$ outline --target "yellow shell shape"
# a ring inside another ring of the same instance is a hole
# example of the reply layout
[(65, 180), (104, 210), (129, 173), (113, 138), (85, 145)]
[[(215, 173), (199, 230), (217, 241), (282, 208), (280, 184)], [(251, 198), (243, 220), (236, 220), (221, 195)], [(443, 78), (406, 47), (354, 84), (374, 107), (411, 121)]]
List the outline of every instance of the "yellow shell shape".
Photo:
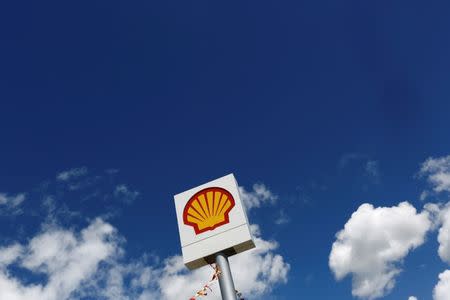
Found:
[(183, 218), (184, 223), (193, 227), (196, 234), (199, 234), (209, 230), (213, 230), (218, 227), (223, 225), (229, 223), (229, 213), (235, 204), (234, 199), (230, 192), (222, 188), (216, 187), (210, 187), (212, 188), (207, 188), (200, 191), (190, 198), (184, 209)]

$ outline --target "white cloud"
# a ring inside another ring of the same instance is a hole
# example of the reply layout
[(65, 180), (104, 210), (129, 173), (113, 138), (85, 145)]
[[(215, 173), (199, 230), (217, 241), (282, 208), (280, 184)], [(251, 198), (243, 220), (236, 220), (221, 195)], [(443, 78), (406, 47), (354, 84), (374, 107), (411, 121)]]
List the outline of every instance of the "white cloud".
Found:
[(415, 296), (411, 296), (407, 299), (410, 300), (418, 300)]
[(26, 199), (26, 195), (24, 193), (20, 193), (15, 195), (11, 195), (4, 193), (0, 193), (0, 214), (9, 215), (16, 215), (22, 213), (20, 206)]
[(439, 275), (439, 281), (438, 283), (435, 287), (433, 293), (433, 299), (436, 300), (449, 300), (450, 290), (450, 270), (447, 270), (440, 274)]
[(145, 257), (136, 262), (130, 263), (122, 263), (117, 260), (110, 261), (108, 265), (95, 274), (95, 280), (91, 282), (91, 286), (80, 291), (79, 295), (87, 298), (116, 300), (143, 299), (162, 299), (157, 284), (160, 273), (156, 267), (147, 265)]
[(88, 171), (86, 167), (82, 167), (78, 168), (73, 168), (62, 172), (58, 174), (56, 178), (57, 178), (58, 181), (69, 181), (76, 178), (86, 175)]
[(445, 262), (450, 263), (450, 205), (448, 205), (440, 211), (439, 217), (439, 221), (441, 225), (439, 230), (438, 237), (439, 246), (438, 253), (441, 259)]
[(13, 244), (13, 245), (5, 247), (0, 248), (0, 268), (4, 266), (6, 266), (12, 263), (17, 260), (20, 256), (23, 250), (23, 247), (19, 244)]
[(244, 203), (245, 207), (249, 210), (253, 208), (257, 208), (266, 203), (273, 204), (277, 201), (278, 197), (271, 192), (264, 184), (254, 184), (251, 191), (246, 191), (244, 187), (240, 186), (239, 191), (241, 199)]
[[(101, 299), (117, 300), (188, 299), (210, 279), (213, 270), (208, 266), (192, 272), (185, 267), (179, 255), (149, 262), (149, 256), (144, 256), (135, 260), (127, 259), (122, 244), (124, 240), (113, 226), (98, 217), (85, 228), (80, 231), (59, 227), (58, 219), (62, 217), (55, 213), (55, 198), (47, 197), (44, 202), (51, 220), (44, 220), (41, 231), (25, 243), (14, 242), (4, 247), (0, 247), (0, 299), (17, 300), (33, 299), (48, 300)], [(237, 288), (244, 294), (245, 298), (258, 299), (269, 294), (276, 285), (287, 282), (290, 266), (281, 255), (277, 254), (278, 243), (274, 241), (264, 240), (257, 225), (252, 225), (251, 229), (254, 235), (257, 248), (229, 258)], [(264, 203), (273, 203), (276, 198), (264, 185), (254, 185), (251, 192), (244, 193), (252, 207), (258, 207)], [(220, 299), (220, 290), (217, 282), (209, 299)], [(117, 186), (117, 193), (134, 193), (125, 186)], [(31, 282), (28, 273), (36, 275), (30, 278), (41, 278)], [(21, 272), (10, 272), (18, 268)]]
[[(208, 266), (193, 271), (189, 271), (184, 265), (181, 255), (165, 258), (162, 263), (150, 263), (144, 258), (132, 263), (122, 263), (118, 260), (110, 261), (108, 266), (98, 271), (95, 275), (95, 279), (89, 288), (84, 287), (79, 294), (93, 298), (97, 298), (113, 300), (143, 299), (160, 299), (171, 300), (188, 299), (194, 295), (211, 277), (213, 270)], [(287, 282), (290, 267), (281, 255), (274, 253), (278, 247), (277, 242), (264, 240), (260, 235), (260, 228), (256, 225), (252, 225), (251, 228), (254, 235), (257, 248), (229, 258), (236, 287), (243, 294), (246, 299), (260, 299), (270, 293), (274, 286)], [(213, 292), (208, 293), (208, 299), (215, 300), (221, 299), (219, 286), (216, 281), (212, 287)]]
[(435, 229), (439, 228), (438, 235), (437, 239), (439, 244), (438, 253), (441, 260), (449, 264), (450, 264), (450, 202), (445, 205), (442, 204), (428, 203), (423, 207), (428, 213), (432, 222), (431, 229)]
[[(169, 300), (188, 299), (210, 279), (213, 270), (209, 266), (193, 271), (188, 271), (184, 265), (181, 256), (175, 256), (165, 259), (161, 265), (154, 263), (149, 265), (144, 258), (133, 263), (121, 263), (120, 258), (123, 251), (118, 242), (120, 238), (113, 227), (98, 218), (79, 234), (59, 228), (51, 228), (37, 235), (25, 246), (15, 244), (8, 247), (0, 248), (0, 299), (21, 300), (29, 299), (54, 300), (93, 298), (114, 300), (149, 299), (164, 299)], [(260, 236), (259, 226), (251, 225), (257, 248), (232, 257), (230, 260), (236, 288), (248, 299), (259, 299), (270, 292), (277, 284), (287, 283), (290, 266), (281, 255), (274, 253), (278, 247), (277, 242), (264, 240)], [(45, 274), (48, 279), (46, 283), (26, 284), (16, 277), (10, 275), (6, 268), (16, 263), (20, 267), (37, 274)], [(218, 283), (216, 283), (208, 299), (221, 299)]]
[(124, 184), (117, 185), (114, 191), (114, 196), (118, 199), (128, 204), (130, 204), (136, 200), (139, 196), (141, 194), (137, 191), (132, 190), (129, 188)]
[(117, 249), (115, 234), (115, 229), (109, 224), (97, 219), (86, 228), (81, 231), (80, 235), (75, 235), (72, 231), (55, 228), (42, 232), (31, 240), (27, 246), (14, 245), (9, 247), (0, 249), (0, 256), (7, 265), (19, 259), (19, 267), (26, 269), (34, 273), (40, 273), (46, 275), (47, 279), (45, 284), (25, 284), (17, 278), (13, 277), (4, 269), (0, 271), (0, 299), (21, 300), (31, 299), (52, 300), (66, 299), (81, 286), (83, 282), (89, 279), (97, 272), (99, 263), (114, 254)]
[(352, 215), (345, 225), (344, 229), (338, 232), (329, 257), (329, 266), (338, 280), (352, 274), (352, 295), (362, 298), (373, 299), (381, 297), (388, 293), (395, 285), (395, 279), (401, 271), (399, 266), (409, 251), (423, 244), (426, 232), (431, 228), (428, 210), (418, 214), (415, 208), (406, 202), (402, 202), (398, 206), (374, 208), (371, 204), (363, 204)]
[[(427, 177), (427, 181), (431, 184), (432, 188), (435, 193), (446, 192), (450, 192), (450, 155), (444, 157), (434, 158), (430, 157), (422, 164), (418, 175)], [(424, 191), (421, 195), (421, 200), (429, 196), (430, 192)]]
[[(242, 200), (247, 211), (250, 211), (251, 209), (258, 208), (264, 205), (272, 205), (277, 204), (278, 196), (276, 195), (263, 184), (254, 184), (251, 191), (247, 191), (243, 186), (239, 186), (239, 193)], [(280, 225), (285, 224), (290, 222), (290, 218), (288, 214), (281, 208), (274, 220), (274, 224)]]
[[(431, 187), (432, 191), (428, 190), (423, 191), (420, 196), (421, 201), (426, 199), (426, 198), (434, 193), (450, 192), (450, 155), (437, 158), (428, 158), (421, 166), (419, 173), (420, 176), (425, 176)], [(439, 245), (438, 252), (440, 259), (450, 265), (450, 202), (445, 205), (428, 203), (425, 207), (433, 216), (433, 227), (435, 228), (440, 226), (438, 234), (438, 241)], [(440, 274), (439, 275), (439, 281), (435, 287), (433, 293), (434, 300), (450, 300), (450, 270), (447, 270)]]
[[(441, 260), (449, 264), (450, 264), (450, 202), (445, 205), (446, 206), (435, 204), (427, 204), (425, 208), (431, 212), (434, 216), (435, 221), (434, 223), (434, 227), (440, 226), (438, 234), (438, 240), (439, 244), (438, 253)], [(439, 281), (435, 287), (433, 293), (434, 300), (449, 300), (450, 290), (450, 270), (447, 270), (440, 274), (439, 275)]]

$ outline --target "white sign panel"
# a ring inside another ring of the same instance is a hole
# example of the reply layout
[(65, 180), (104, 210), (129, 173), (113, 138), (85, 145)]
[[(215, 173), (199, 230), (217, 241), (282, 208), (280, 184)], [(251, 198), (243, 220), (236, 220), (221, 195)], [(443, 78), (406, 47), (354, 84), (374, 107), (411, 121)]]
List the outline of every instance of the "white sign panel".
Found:
[(230, 174), (174, 196), (178, 224), (182, 249), (184, 263), (190, 269), (195, 269), (210, 263), (214, 262), (214, 253), (223, 252), (228, 256), (236, 254), (255, 247), (250, 231), (246, 214), (240, 198), (238, 186), (234, 176)]

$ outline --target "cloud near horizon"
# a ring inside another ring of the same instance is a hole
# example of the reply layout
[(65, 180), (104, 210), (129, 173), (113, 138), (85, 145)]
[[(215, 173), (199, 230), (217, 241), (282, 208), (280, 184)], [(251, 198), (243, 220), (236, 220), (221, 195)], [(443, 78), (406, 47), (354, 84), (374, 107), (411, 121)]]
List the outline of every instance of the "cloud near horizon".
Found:
[[(35, 299), (45, 300), (82, 299), (89, 297), (100, 299), (122, 300), (131, 299), (165, 299), (169, 300), (188, 299), (210, 278), (212, 271), (208, 266), (191, 272), (186, 269), (180, 255), (165, 258), (162, 264), (148, 262), (143, 258), (131, 263), (123, 262), (124, 250), (121, 245), (122, 239), (112, 225), (100, 219), (96, 219), (78, 233), (70, 230), (57, 227), (48, 228), (32, 238), (27, 245), (15, 243), (0, 249), (0, 299), (20, 300)], [(287, 282), (290, 267), (281, 255), (274, 253), (278, 246), (276, 241), (267, 241), (261, 238), (258, 227), (255, 225), (251, 227), (255, 235), (255, 241), (257, 248), (230, 258), (236, 286), (248, 299), (256, 299), (268, 293), (278, 284)], [(19, 268), (24, 271), (37, 275), (41, 274), (48, 279), (42, 282), (27, 283), (17, 276), (13, 275), (7, 270), (12, 267)], [(208, 299), (220, 299), (220, 291), (217, 285)]]
[[(418, 176), (426, 178), (427, 182), (430, 186), (430, 189), (424, 190), (420, 196), (420, 200), (424, 200), (431, 195), (448, 195), (450, 192), (450, 155), (439, 157), (429, 157), (426, 161), (422, 163)], [(439, 228), (437, 237), (439, 245), (437, 252), (442, 261), (450, 265), (450, 201), (445, 204), (440, 203), (436, 204), (426, 204), (434, 215), (434, 227)], [(434, 288), (433, 293), (433, 300), (448, 300), (450, 293), (450, 270), (446, 270), (438, 275), (438, 282)]]
[[(58, 222), (59, 215), (56, 210), (64, 205), (56, 205), (54, 198), (43, 197), (53, 201), (44, 201), (41, 205), (52, 206), (48, 211), (49, 215), (43, 218), (40, 230), (23, 242), (11, 240), (8, 244), (0, 247), (0, 299), (19, 300), (33, 299), (48, 300), (108, 299), (113, 300), (131, 300), (164, 299), (171, 300), (188, 299), (210, 278), (212, 271), (209, 266), (190, 272), (183, 264), (181, 255), (150, 259), (146, 252), (136, 259), (127, 255), (125, 244), (126, 239), (111, 222), (99, 217), (91, 219), (83, 229)], [(229, 258), (236, 286), (247, 299), (257, 299), (268, 295), (276, 286), (287, 282), (290, 266), (281, 255), (276, 253), (279, 244), (273, 240), (264, 240), (257, 224), (251, 226), (257, 248)], [(243, 199), (249, 203), (252, 209), (266, 203), (274, 204), (276, 196), (262, 184), (255, 184), (251, 192), (245, 192)], [(117, 197), (131, 196), (136, 197), (140, 195), (123, 185), (116, 185)], [(69, 181), (77, 179), (78, 175), (70, 175), (69, 171), (58, 174), (56, 181)], [(220, 292), (218, 284), (207, 299), (219, 299)], [(75, 169), (77, 174), (87, 175), (80, 169)], [(50, 216), (53, 222), (47, 222)]]
[[(117, 248), (116, 230), (109, 224), (100, 219), (96, 219), (79, 233), (55, 227), (49, 228), (33, 237), (27, 245), (16, 243), (0, 249), (0, 299), (19, 300), (35, 299), (48, 300), (68, 299), (74, 291), (80, 287), (83, 282), (92, 278), (98, 270), (99, 263), (113, 255)], [(33, 274), (45, 276), (46, 280), (27, 284), (7, 270), (12, 266)]]
[[(439, 244), (437, 252), (442, 261), (450, 265), (450, 204), (447, 199), (446, 203), (428, 203), (424, 205), (424, 209), (420, 214), (409, 202), (402, 202), (398, 206), (374, 208), (371, 204), (363, 204), (355, 211), (345, 225), (344, 229), (338, 232), (329, 257), (329, 266), (338, 281), (348, 275), (352, 275), (352, 294), (360, 298), (369, 299), (379, 298), (389, 293), (395, 285), (395, 279), (401, 271), (401, 265), (403, 260), (410, 252), (424, 243), (427, 232), (438, 229), (437, 239)], [(424, 200), (432, 195), (447, 195), (450, 191), (450, 155), (436, 158), (431, 157), (422, 163), (418, 173), (419, 177), (425, 178), (430, 187), (422, 192), (420, 199)], [(433, 291), (433, 300), (448, 300), (450, 293), (450, 270), (446, 270), (439, 274), (439, 279)], [(418, 298), (410, 296), (409, 300)]]
[(329, 258), (329, 266), (338, 281), (351, 274), (352, 278), (352, 294), (360, 298), (369, 299), (374, 299), (382, 297), (391, 291), (395, 285), (396, 278), (401, 271), (401, 265), (402, 261), (410, 251), (418, 247), (424, 243), (426, 234), (431, 227), (428, 210), (418, 213), (414, 207), (407, 202), (402, 202), (398, 206), (388, 207), (375, 207), (370, 204), (363, 204), (354, 212), (341, 231), (336, 234), (336, 241), (333, 243)]
[(436, 300), (447, 300), (449, 299), (450, 291), (450, 270), (447, 270), (438, 275), (439, 279), (439, 280), (433, 291), (433, 299)]

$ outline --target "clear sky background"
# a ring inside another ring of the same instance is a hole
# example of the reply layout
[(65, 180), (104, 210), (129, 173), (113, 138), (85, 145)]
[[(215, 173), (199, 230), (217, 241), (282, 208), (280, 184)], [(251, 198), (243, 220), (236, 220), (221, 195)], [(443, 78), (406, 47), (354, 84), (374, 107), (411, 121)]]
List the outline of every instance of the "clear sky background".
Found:
[[(183, 299), (196, 291), (211, 274), (207, 268), (195, 273), (187, 272), (179, 262), (180, 248), (172, 195), (232, 172), (237, 176), (261, 250), (231, 260), (237, 287), (250, 299), (353, 299), (352, 293), (362, 299), (433, 299), (433, 290), (442, 276), (434, 300), (450, 299), (450, 275), (442, 273), (449, 268), (450, 254), (445, 234), (450, 228), (447, 204), (450, 179), (450, 1), (241, 1), (221, 2), (197, 1), (3, 1), (0, 5), (0, 299)], [(335, 235), (347, 225), (339, 240)], [(216, 286), (211, 299), (219, 292)]]

